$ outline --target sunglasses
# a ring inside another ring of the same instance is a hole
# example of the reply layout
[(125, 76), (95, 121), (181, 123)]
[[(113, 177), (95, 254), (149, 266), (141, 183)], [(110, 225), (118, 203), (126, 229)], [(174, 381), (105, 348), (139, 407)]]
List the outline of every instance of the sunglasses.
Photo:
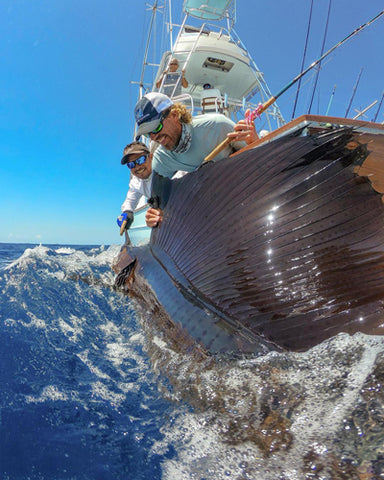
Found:
[(130, 170), (131, 169), (135, 168), (136, 165), (139, 166), (146, 162), (147, 156), (148, 155), (143, 155), (134, 161), (128, 162), (127, 161), (127, 166)]
[(166, 117), (167, 117), (169, 112), (167, 112), (160, 118), (159, 123), (159, 124), (156, 128), (156, 129), (150, 132), (143, 134), (148, 138), (149, 138), (151, 134), (156, 134), (160, 132), (163, 128), (163, 122)]

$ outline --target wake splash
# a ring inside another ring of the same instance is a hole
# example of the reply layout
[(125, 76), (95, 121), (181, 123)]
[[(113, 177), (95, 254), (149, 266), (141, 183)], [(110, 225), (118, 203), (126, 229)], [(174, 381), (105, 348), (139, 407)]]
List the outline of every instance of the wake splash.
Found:
[(196, 362), (186, 362), (184, 358), (171, 351), (163, 364), (164, 348), (153, 345), (152, 352), (157, 368), (164, 369), (171, 380), (171, 387), (163, 385), (164, 396), (179, 401), (183, 400), (194, 406), (194, 412), (186, 414), (176, 422), (173, 430), (164, 438), (164, 448), (171, 439), (179, 445), (177, 462), (173, 459), (166, 462), (166, 478), (188, 479), (193, 478), (288, 480), (309, 479), (384, 479), (384, 343), (382, 339), (357, 334), (353, 338), (343, 334), (303, 354), (289, 354), (273, 353), (254, 359), (235, 360), (219, 358)]
[[(191, 478), (287, 480), (316, 479), (376, 480), (384, 478), (384, 337), (378, 336), (340, 334), (303, 353), (285, 353), (273, 352), (263, 355), (248, 356), (241, 359), (219, 354), (207, 357), (198, 350), (187, 355), (173, 340), (163, 336), (156, 324), (156, 312), (140, 311), (146, 339), (146, 347), (154, 370), (159, 375), (159, 386), (165, 398), (190, 405), (194, 409), (175, 420), (171, 429), (166, 430), (164, 442), (158, 442), (160, 450), (171, 442), (177, 445), (177, 457), (164, 461), (165, 478), (187, 480)], [(158, 314), (160, 325), (164, 325), (164, 319)]]
[(384, 479), (384, 338), (359, 334), (351, 336), (342, 334), (302, 354), (274, 353), (259, 357), (233, 358), (224, 355), (208, 357), (189, 355), (179, 349), (157, 328), (155, 315), (112, 288), (114, 277), (110, 266), (120, 247), (86, 249), (82, 250), (65, 247), (51, 248), (41, 246), (25, 250), (23, 255), (0, 271), (0, 338), (1, 346), (0, 379), (0, 478), (9, 480), (40, 479), (195, 480), (212, 479), (261, 480), (342, 479)]

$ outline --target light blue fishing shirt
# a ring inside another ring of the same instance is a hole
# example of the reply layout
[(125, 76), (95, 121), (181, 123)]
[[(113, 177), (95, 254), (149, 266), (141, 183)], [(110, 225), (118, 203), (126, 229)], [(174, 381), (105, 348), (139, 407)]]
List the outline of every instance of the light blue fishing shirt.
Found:
[[(192, 118), (192, 138), (190, 147), (185, 153), (177, 153), (164, 149), (162, 146), (158, 147), (154, 153), (152, 164), (152, 169), (164, 177), (172, 177), (175, 172), (179, 170), (191, 172), (197, 169), (202, 163), (205, 157), (220, 143), (226, 138), (227, 133), (233, 132), (235, 123), (227, 117), (221, 114), (212, 113), (197, 116)], [(238, 150), (247, 144), (244, 142), (233, 142), (217, 155), (213, 160), (216, 161), (229, 156), (234, 151)]]

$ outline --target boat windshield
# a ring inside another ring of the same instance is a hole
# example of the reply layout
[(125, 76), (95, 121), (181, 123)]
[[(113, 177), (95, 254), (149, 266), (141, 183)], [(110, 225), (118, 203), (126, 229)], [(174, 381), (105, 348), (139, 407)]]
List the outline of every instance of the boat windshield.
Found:
[(198, 0), (185, 0), (183, 9), (186, 14), (202, 19), (207, 20), (220, 20), (226, 16), (228, 9), (233, 0), (204, 0), (206, 1)]

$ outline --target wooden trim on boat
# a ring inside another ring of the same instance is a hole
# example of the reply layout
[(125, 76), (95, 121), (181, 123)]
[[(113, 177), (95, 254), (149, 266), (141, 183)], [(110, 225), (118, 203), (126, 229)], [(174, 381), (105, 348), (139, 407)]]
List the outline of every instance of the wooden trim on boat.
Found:
[(256, 147), (273, 139), (276, 137), (280, 136), (284, 133), (289, 131), (300, 125), (303, 125), (311, 123), (344, 125), (353, 126), (357, 128), (371, 129), (384, 131), (384, 125), (372, 122), (339, 117), (332, 117), (316, 115), (302, 115), (279, 128), (271, 132), (264, 137), (257, 140), (251, 144), (236, 152), (232, 156), (239, 154), (237, 153), (243, 152)]

